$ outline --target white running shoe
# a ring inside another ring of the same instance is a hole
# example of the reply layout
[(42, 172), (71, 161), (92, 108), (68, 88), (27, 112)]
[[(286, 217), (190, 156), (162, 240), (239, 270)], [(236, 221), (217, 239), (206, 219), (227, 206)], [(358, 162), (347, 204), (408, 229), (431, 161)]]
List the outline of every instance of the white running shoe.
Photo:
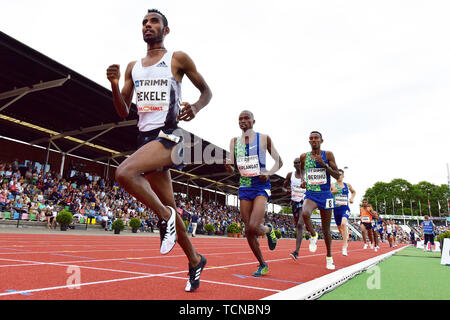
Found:
[(161, 242), (160, 253), (164, 255), (169, 253), (175, 245), (177, 240), (176, 225), (176, 213), (174, 209), (168, 206), (171, 211), (171, 215), (169, 219), (165, 221), (161, 219), (161, 223), (159, 225), (160, 236)]
[(367, 243), (365, 243), (363, 249), (367, 249), (368, 246)]
[(347, 256), (348, 255), (347, 250), (347, 248), (342, 248), (342, 254), (343, 256)]
[(315, 252), (317, 249), (317, 243), (318, 237), (318, 233), (316, 232), (315, 236), (310, 238), (309, 248), (310, 252)]
[(373, 249), (374, 247), (372, 243), (371, 243), (369, 247), (371, 248), (369, 249)]
[(330, 270), (334, 270), (335, 268), (334, 261), (333, 263), (333, 258), (331, 257), (326, 257), (326, 268)]
[(374, 250), (376, 253), (378, 251), (378, 247), (375, 247)]

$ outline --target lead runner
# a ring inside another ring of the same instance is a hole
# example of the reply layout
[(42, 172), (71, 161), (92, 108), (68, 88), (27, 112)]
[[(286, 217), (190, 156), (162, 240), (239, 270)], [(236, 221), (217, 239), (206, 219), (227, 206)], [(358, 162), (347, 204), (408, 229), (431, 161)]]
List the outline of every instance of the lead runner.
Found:
[[(120, 68), (116, 63), (107, 68), (107, 78), (111, 83), (114, 105), (117, 113), (123, 119), (128, 117), (134, 92), (136, 91), (139, 121), (138, 150), (120, 164), (116, 171), (116, 179), (125, 190), (157, 214), (161, 240), (160, 254), (168, 254), (178, 241), (189, 261), (189, 277), (184, 291), (195, 291), (199, 286), (201, 273), (206, 264), (206, 259), (195, 250), (189, 238), (183, 221), (177, 213), (169, 168), (174, 165), (172, 150), (177, 150), (182, 141), (182, 137), (176, 135), (178, 120), (190, 121), (195, 117), (196, 113), (208, 104), (212, 96), (211, 91), (192, 60), (186, 53), (179, 51), (175, 52), (169, 51), (164, 47), (164, 40), (170, 31), (166, 17), (156, 9), (150, 9), (142, 20), (142, 31), (143, 39), (147, 44), (147, 52), (144, 58), (129, 63), (126, 69), (123, 89), (119, 90)], [(185, 74), (200, 92), (199, 100), (193, 104), (181, 103), (181, 82)], [(185, 106), (180, 113), (181, 106)]]

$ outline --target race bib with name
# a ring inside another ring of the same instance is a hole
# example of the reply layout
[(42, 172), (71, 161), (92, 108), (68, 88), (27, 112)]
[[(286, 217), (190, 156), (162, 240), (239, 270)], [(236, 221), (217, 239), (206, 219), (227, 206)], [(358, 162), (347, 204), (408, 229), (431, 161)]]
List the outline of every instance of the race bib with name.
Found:
[(308, 184), (313, 185), (320, 185), (328, 183), (327, 182), (326, 168), (308, 168), (307, 170), (307, 174)]
[(343, 206), (348, 205), (348, 199), (347, 195), (336, 195), (335, 200), (336, 205)]
[(152, 112), (163, 111), (165, 112), (169, 110), (170, 100), (170, 93), (171, 83), (169, 78), (152, 78), (154, 79), (140, 80), (135, 80), (136, 98), (136, 103), (138, 112)]
[(253, 156), (249, 156), (239, 157), (237, 160), (237, 166), (241, 176), (246, 177), (250, 177), (259, 176), (260, 174), (260, 168), (258, 155), (251, 155)]
[(304, 195), (306, 191), (306, 190), (302, 188), (298, 185), (292, 185), (291, 188), (291, 199), (295, 201), (300, 201), (304, 200)]
[(370, 221), (370, 217), (366, 216), (362, 216), (361, 219), (362, 222), (369, 223)]

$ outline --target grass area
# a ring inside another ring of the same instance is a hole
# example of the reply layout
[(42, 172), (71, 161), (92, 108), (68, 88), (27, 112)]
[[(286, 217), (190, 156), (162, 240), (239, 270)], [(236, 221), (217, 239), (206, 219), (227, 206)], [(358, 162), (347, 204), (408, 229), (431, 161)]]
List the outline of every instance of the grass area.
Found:
[(317, 300), (450, 300), (450, 266), (441, 265), (440, 252), (424, 252), (423, 249), (418, 249), (414, 247), (408, 247), (382, 262), (345, 283), (336, 289), (322, 296)]

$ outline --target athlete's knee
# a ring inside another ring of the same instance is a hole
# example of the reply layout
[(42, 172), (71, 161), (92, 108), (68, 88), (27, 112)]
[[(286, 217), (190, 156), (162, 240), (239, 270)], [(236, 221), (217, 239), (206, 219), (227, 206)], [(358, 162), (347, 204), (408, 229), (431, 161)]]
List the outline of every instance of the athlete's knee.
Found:
[(126, 185), (129, 180), (133, 179), (136, 174), (137, 173), (128, 166), (126, 165), (120, 165), (116, 170), (115, 174), (115, 178), (117, 182), (121, 185)]
[(257, 234), (259, 226), (259, 225), (254, 223), (250, 223), (246, 226), (245, 231), (246, 229), (246, 234), (250, 235), (254, 235)]
[(321, 228), (324, 234), (325, 233), (330, 232), (330, 226), (329, 226), (322, 224), (322, 227)]
[(305, 226), (304, 221), (302, 217), (300, 217), (297, 222), (296, 226), (297, 230), (302, 230), (304, 227)]
[(309, 218), (311, 215), (312, 211), (305, 209), (303, 209), (300, 215), (301, 220), (302, 219)]

